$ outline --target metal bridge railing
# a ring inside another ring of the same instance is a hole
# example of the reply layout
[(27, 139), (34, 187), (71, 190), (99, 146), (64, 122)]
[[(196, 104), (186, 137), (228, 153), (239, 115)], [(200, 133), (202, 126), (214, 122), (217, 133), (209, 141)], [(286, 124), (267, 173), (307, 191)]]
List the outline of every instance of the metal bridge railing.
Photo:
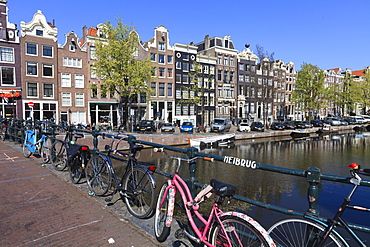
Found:
[[(234, 196), (235, 199), (240, 201), (289, 215), (300, 215), (309, 214), (317, 217), (324, 221), (328, 221), (327, 219), (320, 217), (317, 209), (317, 205), (319, 200), (319, 185), (322, 180), (350, 184), (349, 177), (339, 176), (321, 173), (319, 168), (315, 167), (311, 167), (306, 170), (299, 170), (268, 165), (258, 163), (252, 160), (242, 159), (237, 157), (225, 156), (219, 156), (200, 152), (197, 148), (191, 147), (184, 149), (136, 139), (134, 135), (126, 137), (127, 142), (133, 144), (137, 143), (152, 147), (163, 148), (167, 150), (185, 154), (191, 159), (197, 156), (212, 158), (216, 161), (222, 162), (231, 165), (235, 165), (249, 169), (258, 169), (266, 171), (306, 178), (308, 185), (308, 198), (312, 198), (308, 202), (308, 210), (305, 212), (300, 212), (255, 200), (237, 195)], [(25, 125), (31, 125), (36, 126), (43, 122), (37, 121), (28, 121), (17, 119), (0, 119), (0, 123), (11, 123), (11, 125), (8, 124), (8, 140), (23, 144)], [(194, 161), (189, 163), (190, 176), (187, 182), (194, 196), (197, 188), (202, 186), (196, 178), (196, 173), (197, 163)], [(98, 137), (104, 133), (94, 130), (92, 131), (83, 129), (72, 128), (71, 131), (75, 131), (88, 133), (93, 136), (93, 147), (92, 152), (99, 153), (98, 144)], [(370, 233), (370, 227), (349, 223), (350, 227), (360, 231)], [(52, 139), (55, 139), (55, 133), (62, 127), (48, 121), (48, 125), (52, 134)], [(362, 186), (370, 187), (370, 180), (362, 180), (361, 183)], [(164, 171), (155, 171), (159, 174), (168, 177), (172, 176)], [(103, 134), (109, 137), (113, 137), (113, 135), (107, 134)], [(116, 160), (121, 158), (114, 157)]]

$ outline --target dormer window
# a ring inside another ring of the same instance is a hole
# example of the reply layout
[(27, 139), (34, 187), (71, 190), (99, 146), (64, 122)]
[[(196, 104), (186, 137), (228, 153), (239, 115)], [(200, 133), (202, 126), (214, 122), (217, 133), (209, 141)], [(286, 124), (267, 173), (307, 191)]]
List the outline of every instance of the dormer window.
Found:
[(43, 36), (43, 30), (36, 30), (36, 35), (39, 36)]
[(76, 48), (76, 43), (73, 41), (71, 41), (71, 46), (70, 44), (69, 49), (71, 52), (75, 52)]

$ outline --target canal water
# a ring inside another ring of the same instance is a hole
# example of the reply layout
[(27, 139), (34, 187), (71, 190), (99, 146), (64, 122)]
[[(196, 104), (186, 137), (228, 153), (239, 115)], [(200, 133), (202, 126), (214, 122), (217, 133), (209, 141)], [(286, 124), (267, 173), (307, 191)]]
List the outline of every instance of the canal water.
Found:
[[(370, 133), (354, 134), (355, 133), (345, 134), (310, 138), (302, 140), (284, 139), (274, 139), (237, 141), (233, 147), (224, 148), (205, 149), (201, 152), (222, 156), (231, 156), (255, 161), (259, 163), (274, 166), (303, 170), (313, 166), (319, 168), (322, 173), (343, 176), (350, 176), (347, 166), (351, 163), (355, 162), (366, 168), (370, 168)], [(304, 212), (308, 209), (307, 193), (308, 183), (305, 178), (259, 170), (250, 169), (221, 162), (210, 162), (198, 160), (197, 164), (196, 177), (200, 183), (208, 183), (211, 178), (236, 185), (237, 194), (242, 196), (289, 209)], [(344, 199), (348, 194), (353, 185), (327, 181), (321, 181), (318, 208), (320, 216), (328, 218), (332, 217)], [(266, 228), (285, 215), (270, 210), (233, 200), (224, 211), (238, 208), (245, 211), (251, 216), (257, 220)], [(173, 174), (175, 170), (175, 161), (160, 153), (154, 153), (152, 149), (142, 150), (140, 160), (157, 164), (159, 170)], [(370, 213), (347, 210), (343, 216), (348, 222), (370, 226)], [(360, 187), (353, 198), (353, 204), (370, 207), (370, 187)], [(179, 174), (185, 178), (189, 178), (189, 171), (187, 163), (183, 163)], [(155, 178), (159, 189), (166, 179), (156, 174)], [(370, 234), (361, 234), (361, 237), (366, 239), (370, 244)], [(182, 155), (176, 152), (171, 155)], [(200, 206), (207, 208), (206, 203)], [(370, 179), (364, 175), (363, 179)]]

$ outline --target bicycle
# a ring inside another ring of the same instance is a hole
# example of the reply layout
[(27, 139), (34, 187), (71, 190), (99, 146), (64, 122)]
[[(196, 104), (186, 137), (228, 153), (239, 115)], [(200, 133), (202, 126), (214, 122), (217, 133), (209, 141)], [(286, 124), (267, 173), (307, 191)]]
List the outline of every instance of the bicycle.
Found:
[(8, 120), (9, 119), (3, 119), (1, 120), (0, 129), (0, 141), (5, 141), (7, 137)]
[[(154, 220), (154, 227), (156, 239), (160, 242), (164, 242), (168, 238), (173, 217), (176, 192), (180, 193), (185, 211), (191, 227), (196, 236), (194, 236), (182, 228), (174, 235), (178, 237), (186, 236), (197, 243), (202, 243), (208, 246), (236, 246), (240, 247), (245, 246), (276, 246), (265, 229), (256, 221), (245, 214), (237, 212), (223, 212), (219, 207), (228, 197), (228, 201), (234, 196), (236, 188), (233, 185), (220, 182), (214, 179), (210, 179), (210, 185), (201, 190), (197, 196), (193, 198), (186, 182), (178, 174), (180, 169), (181, 161), (190, 162), (196, 159), (201, 159), (213, 162), (213, 158), (201, 157), (198, 156), (190, 159), (172, 156), (168, 155), (163, 148), (155, 148), (154, 152), (164, 152), (169, 158), (177, 160), (177, 167), (172, 179), (164, 183), (159, 193)], [(198, 211), (200, 203), (211, 196), (211, 192), (216, 193), (216, 198), (211, 209), (208, 217), (202, 216)], [(203, 226), (198, 227), (195, 221), (199, 219)]]
[(22, 149), (23, 153), (26, 158), (29, 158), (32, 154), (37, 155), (43, 159), (43, 163), (48, 163), (50, 159), (51, 142), (47, 136), (52, 134), (45, 132), (46, 128), (45, 126), (41, 128), (45, 131), (41, 132), (41, 136), (39, 140), (37, 140), (38, 132), (39, 131), (33, 130), (29, 130), (29, 129), (25, 131), (25, 137)]
[(59, 171), (63, 171), (68, 167), (70, 175), (71, 182), (75, 184), (80, 182), (83, 177), (85, 177), (85, 167), (87, 163), (91, 156), (89, 147), (86, 145), (82, 145), (76, 144), (77, 139), (85, 137), (82, 133), (74, 133), (71, 135), (72, 126), (68, 126), (64, 141), (57, 139), (53, 144), (51, 150), (51, 163), (54, 168)]
[(308, 215), (301, 217), (294, 216), (285, 218), (272, 225), (268, 232), (278, 246), (305, 246), (310, 247), (333, 246), (354, 246), (349, 244), (348, 244), (344, 237), (337, 231), (334, 229), (338, 226), (342, 226), (353, 238), (360, 246), (366, 246), (364, 242), (360, 239), (342, 217), (342, 216), (346, 209), (360, 210), (361, 211), (370, 212), (370, 208), (366, 208), (354, 205), (350, 205), (352, 197), (362, 180), (359, 175), (360, 173), (365, 175), (370, 176), (370, 169), (360, 169), (359, 164), (353, 163), (347, 168), (351, 168), (351, 177), (350, 181), (354, 186), (346, 198), (345, 197), (341, 205), (333, 218), (326, 223), (318, 218)]
[[(91, 158), (87, 165), (85, 170), (86, 174), (87, 183), (91, 193), (97, 196), (105, 196), (113, 185), (115, 186), (111, 198), (106, 198), (107, 203), (108, 202), (112, 201), (114, 195), (119, 192), (120, 198), (113, 203), (109, 203), (108, 205), (112, 205), (121, 199), (127, 206), (128, 211), (134, 216), (141, 219), (151, 217), (154, 209), (154, 201), (156, 184), (152, 174), (157, 169), (155, 165), (137, 161), (136, 155), (143, 149), (142, 145), (133, 144), (129, 141), (129, 153), (125, 153), (117, 150), (118, 146), (123, 140), (128, 140), (122, 136), (116, 144), (114, 149), (112, 149), (115, 139), (120, 135), (131, 136), (122, 132), (112, 136), (112, 141), (111, 145), (105, 145), (106, 155), (97, 155)], [(128, 160), (121, 179), (119, 180), (113, 168), (111, 158), (111, 154), (122, 156), (129, 159)], [(106, 136), (103, 133), (103, 138)]]

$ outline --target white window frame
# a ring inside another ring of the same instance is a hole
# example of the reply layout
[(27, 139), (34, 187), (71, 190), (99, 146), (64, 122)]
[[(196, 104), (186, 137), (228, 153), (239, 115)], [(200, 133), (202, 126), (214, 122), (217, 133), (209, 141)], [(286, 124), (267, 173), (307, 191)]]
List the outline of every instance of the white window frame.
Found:
[[(52, 64), (47, 64), (43, 63), (42, 66), (42, 77), (49, 78), (53, 78), (54, 76), (54, 65)], [(51, 68), (52, 72), (51, 74), (53, 75), (50, 76), (45, 76), (44, 73), (44, 68), (45, 68), (47, 67)]]
[[(52, 99), (54, 98), (54, 84), (52, 83), (43, 83), (43, 89), (42, 87), (43, 93), (43, 98), (47, 98)], [(51, 88), (52, 92), (52, 95), (50, 96), (45, 96), (45, 85), (47, 84), (52, 86), (52, 90)]]
[[(14, 48), (8, 47), (2, 47), (4, 46), (0, 47), (0, 60), (1, 62), (14, 63)], [(8, 51), (11, 51), (9, 52), (3, 52), (3, 49)], [(11, 58), (9, 59), (6, 58)], [(4, 58), (6, 59), (3, 59)]]
[[(38, 83), (36, 82), (27, 82), (27, 98), (38, 98)], [(29, 85), (30, 83), (35, 84), (36, 84), (36, 93), (35, 97), (34, 95), (30, 95), (28, 94), (29, 90), (28, 91)]]
[[(29, 42), (26, 42), (25, 44), (26, 48), (25, 46), (26, 55), (31, 56), (38, 56), (38, 44)], [(28, 49), (28, 44), (32, 44), (36, 46), (36, 54), (28, 53), (27, 50), (28, 50), (27, 47)]]
[(78, 58), (63, 57), (63, 66), (66, 67), (82, 68), (82, 59)]
[(75, 93), (75, 106), (78, 107), (83, 107), (85, 106), (84, 101), (84, 93)]
[[(6, 86), (12, 86), (16, 85), (16, 78), (15, 71), (15, 67), (5, 66), (1, 66), (0, 69), (1, 69), (0, 73), (2, 74), (0, 74), (1, 78), (0, 76), (1, 81), (1, 85)], [(13, 71), (13, 83), (11, 84), (4, 84), (3, 79), (3, 68), (11, 68)]]
[[(54, 56), (54, 47), (49, 45), (42, 45), (42, 57), (49, 58), (53, 58)], [(48, 56), (44, 55), (44, 47), (50, 47), (51, 49), (51, 54), (52, 52), (51, 56)]]
[(84, 75), (82, 74), (75, 74), (75, 88), (84, 88)]
[[(36, 62), (26, 62), (26, 75), (28, 76), (32, 76), (37, 77), (38, 75), (38, 63)], [(30, 63), (31, 65), (31, 63), (36, 65), (36, 74), (35, 75), (33, 74), (28, 74), (28, 67)]]
[(61, 73), (61, 87), (71, 87), (71, 74), (69, 73)]
[(67, 92), (62, 92), (61, 95), (62, 102), (61, 103), (62, 106), (72, 106), (72, 104), (71, 93)]

